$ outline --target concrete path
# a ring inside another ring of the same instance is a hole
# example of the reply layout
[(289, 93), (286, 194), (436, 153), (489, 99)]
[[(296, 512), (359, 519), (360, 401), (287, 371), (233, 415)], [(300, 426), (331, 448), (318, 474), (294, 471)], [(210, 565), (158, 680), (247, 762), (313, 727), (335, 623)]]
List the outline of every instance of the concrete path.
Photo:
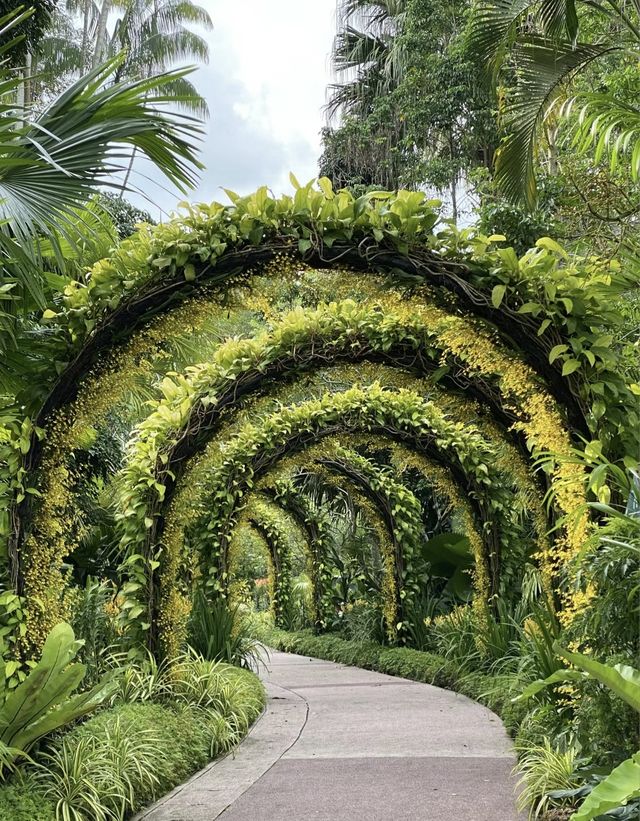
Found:
[(514, 803), (514, 779), (510, 774), (515, 760), (508, 737), (498, 717), (480, 705), (460, 695), (420, 683), (301, 656), (272, 652), (263, 677), (269, 694), (267, 709), (233, 756), (218, 760), (138, 817), (143, 821), (324, 821), (521, 821)]

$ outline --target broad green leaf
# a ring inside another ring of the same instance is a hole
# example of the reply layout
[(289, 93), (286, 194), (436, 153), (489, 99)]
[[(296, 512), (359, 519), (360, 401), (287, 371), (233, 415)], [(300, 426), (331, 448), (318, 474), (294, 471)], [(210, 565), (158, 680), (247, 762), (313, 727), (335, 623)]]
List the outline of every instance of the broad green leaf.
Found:
[(581, 364), (577, 359), (570, 358), (564, 362), (562, 370), (562, 375), (567, 376), (576, 371), (580, 368)]
[(569, 257), (567, 251), (554, 240), (549, 237), (540, 237), (536, 242), (536, 247), (540, 247), (553, 252), (565, 258)]
[(558, 344), (552, 348), (549, 354), (549, 361), (551, 365), (562, 353), (564, 353), (569, 350), (569, 346), (565, 344)]
[(608, 687), (617, 695), (628, 703), (635, 709), (640, 712), (640, 671), (628, 665), (618, 664), (612, 667), (601, 663), (590, 657), (583, 654), (573, 653), (556, 644), (554, 647), (557, 653)]
[(530, 684), (516, 697), (511, 700), (514, 702), (525, 701), (536, 695), (544, 689), (552, 685), (567, 682), (574, 682), (584, 680), (585, 674), (579, 671), (562, 669), (555, 672), (545, 679), (540, 679), (536, 680)]
[(503, 284), (500, 284), (493, 287), (492, 291), (491, 300), (494, 307), (498, 308), (502, 302), (503, 299), (506, 292), (506, 288), (507, 286)]
[(626, 805), (630, 800), (640, 797), (640, 751), (619, 765), (601, 782), (592, 790), (576, 813), (571, 816), (570, 821), (589, 821), (609, 811)]

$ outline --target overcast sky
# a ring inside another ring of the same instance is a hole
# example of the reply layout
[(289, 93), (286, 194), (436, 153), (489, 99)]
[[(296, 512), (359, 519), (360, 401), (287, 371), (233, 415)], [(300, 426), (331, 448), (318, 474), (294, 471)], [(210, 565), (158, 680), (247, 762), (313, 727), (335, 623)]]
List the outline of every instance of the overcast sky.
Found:
[[(188, 197), (194, 201), (227, 200), (221, 187), (247, 194), (265, 183), (277, 194), (290, 190), (288, 175), (291, 170), (302, 183), (316, 176), (326, 87), (331, 80), (329, 57), (335, 26), (335, 0), (199, 0), (212, 16), (214, 31), (207, 34), (211, 56), (209, 65), (201, 67), (195, 76), (195, 83), (209, 105), (210, 117), (201, 156), (206, 166), (198, 189)], [(144, 205), (157, 220), (162, 210), (171, 211), (183, 196), (162, 189), (145, 180), (144, 174), (157, 178), (143, 163), (137, 163), (136, 185), (148, 194), (153, 203)]]

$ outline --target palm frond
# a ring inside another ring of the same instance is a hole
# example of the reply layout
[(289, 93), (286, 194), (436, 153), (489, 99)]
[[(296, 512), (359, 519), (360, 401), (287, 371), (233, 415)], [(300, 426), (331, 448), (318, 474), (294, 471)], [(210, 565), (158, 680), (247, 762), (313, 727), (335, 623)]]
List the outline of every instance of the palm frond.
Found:
[(173, 2), (165, 2), (160, 5), (154, 4), (153, 17), (159, 30), (167, 31), (189, 24), (198, 26), (203, 29), (209, 31), (214, 27), (209, 13), (205, 8), (187, 0), (177, 0)]
[(640, 109), (632, 104), (614, 98), (609, 94), (590, 93), (581, 95), (570, 100), (560, 110), (567, 117), (575, 106), (580, 105), (573, 141), (573, 146), (583, 153), (594, 147), (594, 163), (599, 163), (605, 156), (609, 155), (611, 172), (615, 171), (623, 155), (628, 156), (632, 180), (637, 181), (640, 177)]
[(201, 167), (195, 156), (195, 143), (201, 133), (199, 122), (186, 115), (162, 111), (162, 106), (177, 99), (165, 90), (166, 84), (184, 78), (192, 69), (169, 72), (148, 80), (106, 86), (105, 82), (114, 72), (118, 61), (111, 61), (78, 80), (33, 122), (25, 121), (16, 129), (14, 112), (5, 108), (0, 119), (0, 219), (4, 219), (4, 229), (27, 243), (40, 229), (47, 232), (53, 227), (62, 234), (70, 210), (86, 202), (100, 183), (112, 183), (112, 176), (122, 169), (122, 162), (134, 148), (151, 159), (172, 183), (183, 191), (196, 182), (195, 169)]
[(611, 46), (590, 44), (550, 43), (540, 38), (531, 37), (515, 46), (513, 53), (518, 69), (518, 82), (516, 90), (504, 113), (504, 125), (509, 135), (496, 153), (496, 167), (495, 180), (509, 199), (516, 200), (524, 199), (530, 207), (535, 203), (536, 195), (534, 164), (534, 151), (538, 130), (547, 112), (573, 74), (583, 68), (594, 60), (613, 50)]
[(389, 46), (383, 39), (358, 30), (349, 26), (335, 36), (332, 57), (334, 68), (338, 73), (361, 69), (365, 69), (369, 66), (383, 63), (386, 59)]
[(574, 0), (503, 0), (493, 0), (493, 2), (479, 4), (474, 10), (471, 20), (469, 35), (470, 44), (478, 56), (495, 72), (502, 64), (504, 59), (519, 37), (536, 23), (540, 34), (551, 40), (566, 40), (574, 44), (577, 36), (578, 28), (578, 19)]
[(402, 78), (406, 61), (401, 36), (406, 10), (406, 0), (379, 0), (372, 2), (361, 0), (342, 0), (338, 5), (338, 23), (332, 51), (332, 65), (340, 80), (331, 86), (327, 111), (330, 118), (340, 110), (348, 113), (366, 112), (376, 98), (386, 95), (396, 87)]
[(474, 10), (471, 20), (471, 26), (469, 32), (469, 38), (471, 46), (480, 59), (495, 70), (503, 61), (505, 55), (515, 42), (521, 19), (528, 14), (534, 5), (535, 0), (494, 0), (494, 2), (479, 4)]
[(187, 59), (196, 59), (203, 63), (207, 63), (209, 59), (209, 48), (205, 39), (198, 35), (186, 29), (175, 29), (169, 32), (158, 32), (151, 34), (143, 40), (135, 55), (136, 61), (147, 67), (147, 75), (150, 71), (161, 70), (171, 62)]

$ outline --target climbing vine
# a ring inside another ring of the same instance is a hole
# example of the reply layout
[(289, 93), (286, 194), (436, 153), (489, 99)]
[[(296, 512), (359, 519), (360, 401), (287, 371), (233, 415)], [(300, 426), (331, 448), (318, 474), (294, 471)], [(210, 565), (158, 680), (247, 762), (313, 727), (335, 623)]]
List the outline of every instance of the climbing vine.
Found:
[[(614, 262), (570, 256), (548, 237), (520, 258), (498, 238), (439, 225), (434, 205), (418, 192), (373, 193), (357, 198), (320, 180), (319, 187), (297, 185), (294, 196), (275, 199), (263, 188), (248, 198), (230, 194), (232, 205), (195, 206), (170, 223), (142, 229), (82, 278), (67, 285), (63, 301), (45, 312), (49, 356), (61, 372), (25, 395), (22, 408), (5, 414), (0, 431), (0, 524), (6, 584), (20, 597), (25, 648), (37, 648), (54, 622), (69, 615), (73, 600), (67, 562), (87, 528), (77, 497), (85, 479), (82, 458), (135, 382), (150, 384), (166, 369), (171, 340), (185, 339), (210, 322), (210, 341), (199, 346), (207, 361), (167, 375), (159, 384), (160, 398), (134, 432), (118, 481), (120, 544), (124, 559), (122, 624), (149, 635), (168, 632), (156, 616), (184, 623), (189, 613), (189, 589), (170, 583), (195, 556), (207, 590), (224, 584), (224, 544), (219, 545), (220, 566), (203, 564), (199, 514), (179, 525), (174, 495), (184, 466), (216, 432), (227, 411), (270, 384), (334, 363), (371, 361), (428, 374), (431, 384), (467, 394), (478, 412), (461, 401), (453, 412), (460, 427), (491, 443), (492, 456), (471, 466), (459, 458), (464, 449), (459, 442), (453, 460), (455, 479), (472, 476), (470, 499), (486, 545), (492, 528), (494, 546), (517, 540), (519, 513), (533, 517), (546, 589), (558, 594), (565, 623), (596, 591), (581, 587), (566, 573), (591, 532), (585, 503), (589, 492), (608, 499), (608, 471), (637, 463), (640, 388), (621, 366), (612, 333), (619, 321), (614, 298), (628, 286), (628, 277)], [(584, 460), (574, 458), (586, 438), (590, 451), (606, 455), (588, 480)], [(303, 446), (315, 433), (312, 423), (302, 425), (291, 447)], [(234, 479), (241, 485), (264, 469), (259, 460)], [(495, 469), (517, 481), (501, 494)], [(236, 491), (220, 487), (219, 509)], [(547, 517), (540, 496), (548, 489), (552, 503)], [(530, 464), (510, 445), (527, 446)], [(415, 436), (401, 425), (395, 433), (401, 440)], [(280, 458), (266, 446), (261, 459)], [(231, 502), (227, 524), (231, 528), (235, 516)], [(437, 435), (428, 447), (443, 447)], [(546, 476), (534, 478), (531, 464)], [(232, 450), (242, 438), (242, 432), (228, 446)]]
[[(299, 448), (304, 443), (340, 430), (395, 429), (400, 437), (407, 436), (424, 449), (434, 449), (445, 460), (457, 465), (468, 477), (471, 487), (489, 490), (492, 475), (490, 446), (478, 433), (460, 424), (448, 421), (437, 407), (408, 391), (387, 392), (374, 385), (365, 391), (358, 388), (282, 410), (265, 419), (259, 426), (248, 425), (227, 444), (214, 468), (203, 472), (202, 481), (208, 489), (206, 503), (200, 502), (200, 509), (205, 508), (204, 518), (196, 522), (193, 531), (199, 555), (203, 556), (203, 580), (212, 589), (221, 589), (221, 580), (226, 572), (226, 534), (235, 522), (238, 502), (244, 493), (244, 488), (254, 483), (257, 475), (288, 450)], [(136, 560), (137, 564), (157, 560), (153, 554)], [(191, 475), (190, 486), (195, 486)]]

